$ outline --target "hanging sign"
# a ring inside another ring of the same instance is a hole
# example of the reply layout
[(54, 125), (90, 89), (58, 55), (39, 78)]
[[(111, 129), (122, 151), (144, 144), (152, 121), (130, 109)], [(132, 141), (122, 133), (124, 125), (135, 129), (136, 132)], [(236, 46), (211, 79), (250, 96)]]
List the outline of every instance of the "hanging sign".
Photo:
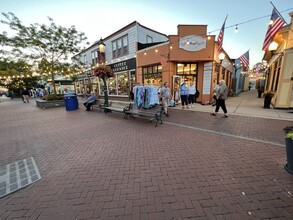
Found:
[(187, 51), (198, 51), (206, 48), (206, 38), (201, 37), (196, 35), (189, 35), (183, 38), (180, 38), (179, 43), (179, 48), (181, 48)]

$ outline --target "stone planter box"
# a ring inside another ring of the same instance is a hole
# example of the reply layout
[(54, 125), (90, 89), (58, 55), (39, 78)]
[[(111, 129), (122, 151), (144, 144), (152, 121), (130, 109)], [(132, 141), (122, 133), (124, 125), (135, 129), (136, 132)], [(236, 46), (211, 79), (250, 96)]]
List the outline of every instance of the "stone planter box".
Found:
[(36, 100), (36, 106), (42, 108), (47, 108), (56, 107), (65, 106), (65, 101), (63, 100), (52, 100), (48, 101), (39, 99), (40, 100)]

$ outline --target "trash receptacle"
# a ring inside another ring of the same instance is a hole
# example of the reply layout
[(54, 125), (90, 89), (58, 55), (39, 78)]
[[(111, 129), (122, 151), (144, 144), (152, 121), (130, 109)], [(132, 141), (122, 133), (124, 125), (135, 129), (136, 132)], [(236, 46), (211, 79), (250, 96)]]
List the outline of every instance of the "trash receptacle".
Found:
[(77, 96), (74, 94), (66, 94), (68, 95), (64, 95), (65, 106), (67, 111), (76, 110), (78, 109), (78, 103)]
[(264, 98), (264, 108), (270, 109), (271, 102), (273, 95), (271, 94), (266, 94)]
[(293, 131), (293, 126), (289, 126), (283, 129), (285, 132), (285, 141), (286, 149), (287, 163), (284, 167), (286, 171), (293, 175), (293, 141), (292, 137)]

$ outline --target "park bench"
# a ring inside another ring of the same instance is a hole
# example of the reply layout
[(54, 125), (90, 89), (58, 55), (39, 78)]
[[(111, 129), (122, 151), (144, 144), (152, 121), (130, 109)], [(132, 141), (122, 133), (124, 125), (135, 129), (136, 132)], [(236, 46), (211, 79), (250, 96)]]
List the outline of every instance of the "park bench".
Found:
[(156, 120), (156, 122), (155, 126), (157, 127), (158, 122), (161, 122), (162, 125), (163, 121), (162, 123), (162, 118), (164, 107), (162, 106), (155, 106), (151, 108), (146, 109), (144, 108), (134, 108), (134, 105), (130, 103), (129, 107), (125, 107), (124, 110), (123, 109), (125, 115), (124, 116), (125, 119), (128, 119), (128, 117), (135, 118), (149, 119), (151, 123), (154, 120)]
[(101, 113), (102, 109), (104, 109), (104, 103), (101, 103), (100, 100), (96, 100), (93, 102), (93, 106), (92, 104), (91, 109), (99, 109)]

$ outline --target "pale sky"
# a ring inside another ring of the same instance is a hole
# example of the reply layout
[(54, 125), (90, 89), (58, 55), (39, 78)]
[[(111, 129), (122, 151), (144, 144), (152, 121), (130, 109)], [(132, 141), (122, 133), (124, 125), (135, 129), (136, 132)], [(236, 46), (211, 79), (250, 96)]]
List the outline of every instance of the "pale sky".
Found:
[[(235, 27), (227, 28), (225, 31), (223, 47), (231, 58), (237, 58), (250, 49), (250, 62), (251, 66), (262, 61), (263, 55), (262, 46), (273, 7), (269, 0), (0, 0), (1, 12), (12, 12), (27, 26), (33, 23), (48, 24), (47, 16), (53, 18), (56, 24), (61, 26), (68, 27), (75, 25), (78, 31), (84, 32), (91, 44), (100, 39), (106, 37), (134, 21), (138, 21), (142, 25), (167, 35), (177, 34), (177, 28), (178, 24), (208, 25), (208, 32), (218, 30), (210, 33), (217, 36), (227, 14), (226, 27), (234, 25), (258, 18), (265, 17), (247, 23), (238, 25), (239, 33), (234, 33)], [(293, 0), (271, 0), (272, 2), (281, 13), (284, 18), (289, 24), (290, 20), (288, 13), (293, 11)], [(8, 30), (1, 23), (0, 25), (0, 31)]]

